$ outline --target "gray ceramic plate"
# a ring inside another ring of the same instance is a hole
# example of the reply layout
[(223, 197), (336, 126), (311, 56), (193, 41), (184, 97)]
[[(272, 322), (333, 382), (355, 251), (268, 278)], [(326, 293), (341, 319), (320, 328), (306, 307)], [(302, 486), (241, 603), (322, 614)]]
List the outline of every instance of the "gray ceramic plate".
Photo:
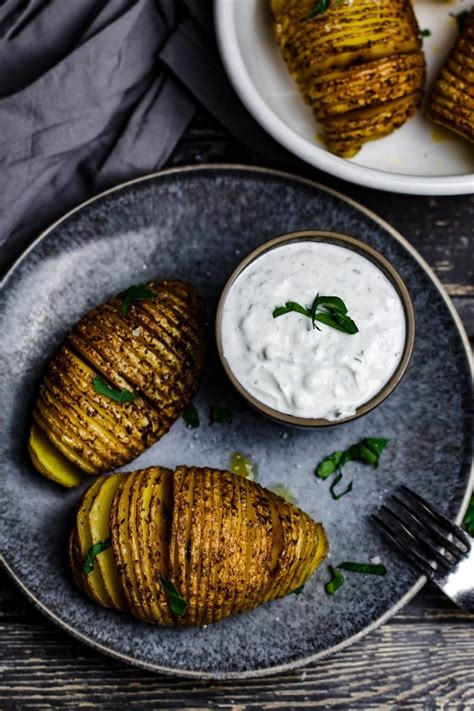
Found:
[[(121, 659), (154, 670), (192, 676), (217, 678), (255, 676), (293, 668), (343, 648), (387, 619), (419, 589), (423, 582), (381, 539), (367, 517), (400, 482), (408, 483), (454, 519), (465, 509), (470, 476), (469, 361), (461, 325), (434, 276), (410, 246), (386, 224), (360, 206), (320, 186), (289, 175), (250, 168), (211, 166), (169, 171), (114, 189), (74, 210), (44, 233), (6, 276), (0, 311), (2, 432), (1, 437), (1, 521), (0, 544), (6, 568), (30, 598), (53, 620), (82, 640)], [(66, 332), (84, 311), (130, 284), (153, 278), (178, 277), (192, 281), (204, 294), (211, 319), (225, 279), (246, 253), (276, 234), (307, 228), (329, 229), (352, 235), (369, 243), (392, 261), (410, 289), (417, 317), (417, 339), (409, 371), (396, 391), (377, 409), (362, 419), (322, 431), (288, 430), (259, 416), (240, 400), (225, 379), (214, 353), (196, 403), (203, 423), (198, 430), (188, 430), (180, 420), (166, 437), (136, 461), (136, 466), (189, 464), (227, 467), (232, 450), (247, 452), (258, 464), (263, 485), (285, 484), (305, 510), (326, 524), (331, 544), (330, 562), (366, 561), (379, 555), (389, 570), (386, 578), (347, 574), (346, 585), (332, 598), (324, 593), (328, 567), (323, 564), (299, 597), (294, 595), (208, 628), (196, 630), (157, 629), (96, 606), (73, 587), (65, 562), (66, 538), (79, 491), (65, 492), (35, 473), (28, 459), (25, 443), (33, 400), (46, 364)], [(316, 480), (313, 467), (324, 456), (365, 436), (387, 436), (391, 440), (377, 471), (352, 464), (353, 492), (336, 503), (330, 498), (328, 483)], [(232, 425), (208, 425), (209, 404), (229, 405), (235, 415)]]

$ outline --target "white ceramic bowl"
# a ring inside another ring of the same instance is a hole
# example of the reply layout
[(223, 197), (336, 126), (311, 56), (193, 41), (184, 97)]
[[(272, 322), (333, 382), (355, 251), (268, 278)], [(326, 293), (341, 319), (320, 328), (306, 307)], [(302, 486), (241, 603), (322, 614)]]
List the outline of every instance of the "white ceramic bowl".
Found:
[[(256, 119), (278, 142), (303, 160), (342, 179), (374, 188), (409, 194), (442, 195), (469, 194), (474, 192), (474, 153), (472, 145), (457, 135), (429, 122), (420, 111), (402, 127), (388, 137), (367, 143), (354, 158), (347, 160), (329, 153), (317, 137), (318, 129), (310, 109), (303, 101), (287, 70), (274, 40), (268, 0), (215, 0), (215, 14), (218, 42), (226, 70), (241, 100)], [(471, 0), (456, 0), (448, 2), (415, 2), (415, 10), (421, 29), (429, 29), (432, 35), (424, 38), (424, 49), (428, 66), (427, 88), (431, 85), (434, 77), (453, 43), (457, 32), (456, 22), (450, 15), (470, 7)]]

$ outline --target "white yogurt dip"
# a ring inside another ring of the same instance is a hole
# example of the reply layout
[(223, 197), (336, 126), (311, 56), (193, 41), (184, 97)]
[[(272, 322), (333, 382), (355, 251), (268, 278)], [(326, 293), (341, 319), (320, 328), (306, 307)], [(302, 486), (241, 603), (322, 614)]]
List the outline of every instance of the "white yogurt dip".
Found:
[[(353, 250), (329, 243), (313, 241), (301, 241), (278, 246), (262, 254), (240, 273), (227, 294), (222, 311), (221, 330), (223, 355), (236, 378), (247, 391), (262, 403), (280, 412), (303, 418), (323, 418), (335, 421), (354, 414), (357, 408), (377, 394), (392, 376), (402, 357), (406, 335), (406, 324), (403, 304), (393, 284), (374, 263)], [(320, 330), (313, 329), (310, 318), (293, 312), (274, 318), (272, 310), (290, 300), (309, 308), (316, 294), (341, 297), (359, 330), (354, 336), (344, 333), (322, 323), (316, 323)]]

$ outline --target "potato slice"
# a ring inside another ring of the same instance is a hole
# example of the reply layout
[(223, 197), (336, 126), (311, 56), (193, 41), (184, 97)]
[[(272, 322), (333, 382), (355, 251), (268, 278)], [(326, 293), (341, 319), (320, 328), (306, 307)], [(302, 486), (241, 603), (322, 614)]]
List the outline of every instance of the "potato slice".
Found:
[(33, 414), (38, 423), (41, 424), (36, 414), (37, 410), (39, 412), (44, 421), (48, 423), (46, 431), (52, 440), (52, 433), (66, 445), (64, 446), (75, 452), (78, 461), (74, 461), (79, 465), (80, 462), (87, 461), (88, 471), (96, 474), (100, 473), (102, 465), (102, 458), (89, 446), (90, 442), (87, 432), (79, 427), (79, 432), (66, 413), (55, 401), (46, 388), (43, 388), (36, 403), (36, 408)]
[(238, 611), (245, 611), (253, 609), (261, 601), (270, 582), (270, 567), (273, 543), (272, 528), (272, 511), (265, 490), (259, 485), (244, 479), (243, 484), (247, 494), (247, 514), (250, 525), (250, 534), (248, 539), (247, 562), (247, 578), (245, 592)]
[(216, 600), (213, 620), (216, 621), (224, 618), (234, 600), (236, 592), (236, 584), (245, 574), (246, 556), (242, 554), (243, 549), (242, 542), (238, 540), (242, 524), (242, 511), (240, 478), (224, 471), (220, 481), (222, 513), (219, 562), (217, 566), (216, 591)]
[[(204, 526), (205, 498), (205, 489), (206, 470), (193, 469), (194, 486), (193, 491), (192, 516), (190, 521), (189, 536), (186, 541), (185, 551), (186, 561), (186, 591), (182, 593), (188, 604), (187, 612), (179, 620), (180, 624), (192, 626), (197, 624), (197, 601), (201, 585), (201, 553), (205, 538)], [(202, 590), (202, 594), (206, 594), (206, 590)]]
[[(105, 540), (111, 537), (110, 526), (110, 512), (114, 496), (123, 479), (124, 474), (116, 474), (104, 478), (90, 508), (89, 519), (92, 543)], [(114, 607), (119, 610), (127, 610), (127, 604), (119, 578), (117, 567), (112, 547), (105, 550), (97, 557), (97, 561), (105, 587)]]
[(138, 507), (141, 502), (144, 488), (146, 484), (145, 474), (146, 470), (142, 470), (134, 472), (129, 491), (128, 522), (128, 540), (132, 561), (134, 575), (136, 584), (137, 594), (141, 608), (147, 620), (153, 620), (154, 617), (149, 602), (152, 592), (148, 585), (147, 587), (141, 559), (142, 555), (141, 549), (143, 544), (138, 528)]
[(234, 480), (235, 515), (233, 519), (232, 548), (229, 557), (226, 562), (229, 568), (229, 574), (227, 580), (227, 594), (225, 595), (221, 613), (223, 618), (228, 617), (235, 608), (242, 609), (243, 601), (243, 596), (246, 592), (248, 580), (248, 565), (247, 554), (249, 540), (255, 545), (255, 524), (255, 520), (250, 518), (252, 513), (248, 499), (245, 477), (237, 476)]
[(144, 575), (153, 594), (150, 601), (155, 621), (164, 625), (173, 625), (173, 619), (167, 596), (160, 581), (160, 576), (170, 580), (169, 563), (169, 557), (172, 517), (172, 471), (162, 467), (152, 467), (149, 482), (144, 490), (138, 517), (138, 524), (143, 543), (143, 551), (142, 564)]
[[(174, 471), (173, 484), (173, 506), (170, 551), (170, 579), (182, 598), (188, 601), (189, 560), (188, 549), (191, 533), (191, 527), (193, 515), (194, 479), (187, 467), (179, 467)], [(175, 617), (177, 624), (186, 621)]]
[(79, 455), (75, 448), (76, 444), (73, 447), (66, 444), (64, 434), (61, 430), (60, 423), (50, 416), (46, 419), (38, 407), (38, 400), (36, 406), (33, 412), (33, 419), (41, 430), (46, 434), (53, 444), (58, 450), (62, 454), (86, 474), (96, 474), (95, 469), (84, 459)]
[(295, 507), (291, 507), (292, 531), (294, 537), (296, 534), (296, 542), (295, 555), (293, 565), (288, 572), (288, 578), (282, 589), (282, 596), (286, 595), (293, 590), (299, 587), (298, 582), (307, 564), (311, 548), (312, 549), (308, 524), (305, 514), (300, 510)]
[[(86, 556), (93, 544), (89, 519), (90, 509), (103, 482), (103, 478), (99, 478), (86, 491), (83, 497), (76, 516), (76, 526), (78, 547), (81, 563), (81, 571)], [(105, 607), (113, 607), (113, 603), (106, 589), (99, 566), (96, 558), (92, 572), (88, 573), (82, 572), (83, 582), (85, 588), (90, 596)]]
[(77, 487), (83, 479), (80, 470), (56, 448), (48, 437), (37, 424), (33, 424), (31, 428), (28, 443), (29, 452), (34, 466), (39, 471), (46, 477), (67, 488)]
[(292, 527), (292, 521), (290, 505), (278, 496), (275, 495), (275, 504), (278, 515), (279, 525), (282, 533), (283, 541), (282, 550), (272, 574), (272, 581), (265, 596), (265, 601), (272, 600), (281, 595), (281, 588), (285, 581), (289, 577), (288, 573), (294, 561), (296, 545), (296, 538), (293, 534)]
[(135, 567), (129, 538), (130, 488), (135, 478), (136, 472), (131, 472), (123, 476), (123, 480), (116, 492), (113, 499), (110, 514), (110, 526), (113, 549), (117, 565), (120, 582), (130, 610), (138, 619), (147, 620), (147, 616), (141, 604), (135, 572)]
[(208, 470), (210, 474), (210, 481), (211, 491), (205, 503), (206, 536), (208, 540), (208, 549), (204, 552), (201, 562), (201, 585), (197, 603), (198, 609), (198, 624), (203, 625), (213, 621), (216, 599), (218, 567), (221, 561), (222, 552), (220, 543), (221, 537), (222, 511), (221, 492), (220, 494), (222, 472), (218, 470)]

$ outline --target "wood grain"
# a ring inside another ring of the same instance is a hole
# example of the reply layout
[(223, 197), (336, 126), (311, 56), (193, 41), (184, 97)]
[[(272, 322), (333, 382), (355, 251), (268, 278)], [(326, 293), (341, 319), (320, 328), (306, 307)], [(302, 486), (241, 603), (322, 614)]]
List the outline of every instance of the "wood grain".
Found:
[[(139, 709), (314, 709), (394, 709), (474, 711), (474, 618), (457, 609), (433, 587), (428, 586), (390, 622), (342, 653), (297, 672), (263, 679), (221, 683), (197, 682), (152, 674), (123, 664), (94, 652), (57, 629), (40, 615), (4, 575), (0, 572), (0, 709), (101, 708), (120, 711), (129, 707)], [(473, 253), (474, 196), (439, 198), (404, 196), (368, 190), (333, 178), (292, 159), (269, 163), (232, 139), (207, 115), (200, 113), (174, 152), (170, 165), (181, 165), (202, 162), (231, 162), (267, 165), (303, 175), (347, 194), (373, 210), (399, 230), (415, 247), (432, 267), (451, 296), (470, 337), (474, 341), (474, 268)]]

